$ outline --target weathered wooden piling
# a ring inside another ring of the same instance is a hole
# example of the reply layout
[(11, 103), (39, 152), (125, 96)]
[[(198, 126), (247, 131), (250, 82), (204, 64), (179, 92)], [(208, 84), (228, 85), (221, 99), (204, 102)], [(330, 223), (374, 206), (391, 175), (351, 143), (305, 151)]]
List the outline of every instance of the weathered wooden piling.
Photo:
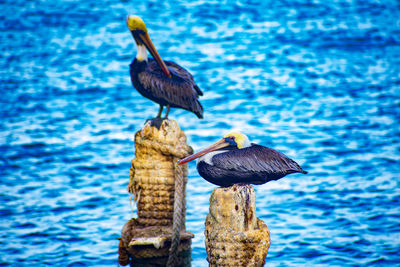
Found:
[(261, 220), (256, 217), (255, 194), (254, 189), (252, 185), (240, 185), (236, 184), (230, 187), (220, 188), (213, 189), (210, 199), (210, 206), (209, 213), (206, 218), (205, 227), (205, 233), (207, 257), (210, 266), (263, 266), (270, 244), (270, 233), (266, 224)]
[[(119, 248), (119, 261), (120, 265), (126, 265), (133, 259), (133, 266), (162, 266), (169, 265), (182, 266), (190, 264), (191, 254), (191, 239), (195, 235), (185, 230), (185, 220), (186, 210), (185, 191), (187, 179), (187, 166), (177, 166), (176, 161), (193, 153), (192, 148), (186, 144), (186, 136), (174, 120), (163, 120), (159, 128), (152, 125), (152, 121), (148, 121), (141, 130), (135, 134), (135, 159), (131, 161), (130, 179), (128, 187), (129, 193), (133, 194), (137, 207), (138, 218), (129, 220), (123, 228)], [(168, 256), (173, 253), (173, 257)]]

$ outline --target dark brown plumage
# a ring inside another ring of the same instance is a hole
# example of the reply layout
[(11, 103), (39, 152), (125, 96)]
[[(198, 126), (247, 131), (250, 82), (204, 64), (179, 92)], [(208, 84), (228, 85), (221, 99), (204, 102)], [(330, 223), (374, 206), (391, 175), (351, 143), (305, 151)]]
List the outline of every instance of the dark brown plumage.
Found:
[(156, 61), (150, 58), (146, 61), (139, 61), (135, 58), (130, 66), (130, 73), (133, 86), (145, 97), (163, 106), (177, 108), (181, 108), (192, 112), (200, 118), (203, 118), (203, 108), (198, 99), (198, 97), (204, 95), (194, 81), (193, 76), (187, 71), (176, 63), (169, 61), (164, 61), (170, 72), (171, 77), (166, 76)]
[(297, 172), (307, 174), (296, 162), (286, 156), (282, 153), (270, 148), (254, 144), (250, 145), (252, 146), (239, 149), (229, 150), (215, 155), (207, 161), (199, 159), (197, 166), (198, 172), (203, 178), (212, 183), (221, 186), (229, 186), (237, 183), (254, 184), (263, 184), (270, 181), (279, 179), (289, 174)]

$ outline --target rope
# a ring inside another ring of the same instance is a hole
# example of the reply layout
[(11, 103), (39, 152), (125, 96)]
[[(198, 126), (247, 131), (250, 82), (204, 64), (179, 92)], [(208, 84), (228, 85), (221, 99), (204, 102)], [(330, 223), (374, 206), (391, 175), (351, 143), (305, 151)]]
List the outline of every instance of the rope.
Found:
[(183, 223), (184, 225), (185, 201), (184, 197), (185, 195), (185, 190), (183, 173), (182, 166), (177, 166), (177, 158), (174, 158), (174, 164), (176, 172), (174, 202), (173, 227), (171, 245), (168, 258), (167, 267), (177, 266), (178, 256), (178, 248), (180, 241), (180, 233)]
[(188, 155), (188, 151), (192, 151), (192, 148), (185, 144), (178, 147), (177, 146), (176, 142), (170, 143), (171, 144), (161, 142), (158, 140), (153, 140), (141, 140), (140, 145), (144, 147), (151, 147), (155, 150), (160, 151), (162, 154), (167, 155), (172, 155), (176, 157), (181, 158), (185, 157)]

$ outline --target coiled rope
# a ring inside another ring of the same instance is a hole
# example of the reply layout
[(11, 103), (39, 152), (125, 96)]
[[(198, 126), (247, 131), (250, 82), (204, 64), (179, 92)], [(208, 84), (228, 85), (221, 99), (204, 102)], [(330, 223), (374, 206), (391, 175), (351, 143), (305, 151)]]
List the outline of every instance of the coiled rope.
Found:
[(177, 158), (174, 158), (175, 173), (176, 175), (175, 183), (174, 202), (173, 225), (171, 244), (167, 265), (168, 267), (172, 267), (177, 265), (178, 257), (178, 248), (180, 241), (180, 235), (181, 229), (184, 224), (185, 212), (186, 208), (185, 201), (185, 182), (184, 180), (182, 166), (177, 165)]

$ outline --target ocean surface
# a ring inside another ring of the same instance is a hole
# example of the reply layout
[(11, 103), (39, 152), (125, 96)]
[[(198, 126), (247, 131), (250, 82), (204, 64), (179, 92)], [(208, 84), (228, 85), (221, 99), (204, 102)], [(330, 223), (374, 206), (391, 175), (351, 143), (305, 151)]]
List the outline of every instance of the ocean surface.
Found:
[[(143, 97), (131, 86), (128, 66), (137, 53), (135, 43), (125, 23), (127, 14), (141, 15), (153, 41), (163, 59), (175, 61), (190, 71), (204, 94), (201, 100), (205, 110), (203, 121), (185, 110), (173, 109), (168, 117), (177, 121), (188, 137), (188, 142), (196, 151), (210, 144), (232, 130), (240, 130), (254, 142), (277, 149), (297, 161), (309, 174), (292, 174), (280, 180), (255, 187), (257, 214), (269, 227), (272, 241), (266, 261), (269, 266), (400, 266), (400, 3), (396, 1), (317, 1), (241, 1), (115, 1), (38, 1), (4, 0), (0, 5), (0, 266), (117, 266), (118, 239), (123, 225), (131, 218), (130, 198), (127, 190), (130, 162), (134, 157), (134, 135), (148, 119), (157, 115), (158, 105)], [(216, 187), (201, 178), (191, 162), (187, 190), (187, 229), (195, 234), (192, 247), (192, 266), (207, 266), (203, 231), (211, 192)]]

